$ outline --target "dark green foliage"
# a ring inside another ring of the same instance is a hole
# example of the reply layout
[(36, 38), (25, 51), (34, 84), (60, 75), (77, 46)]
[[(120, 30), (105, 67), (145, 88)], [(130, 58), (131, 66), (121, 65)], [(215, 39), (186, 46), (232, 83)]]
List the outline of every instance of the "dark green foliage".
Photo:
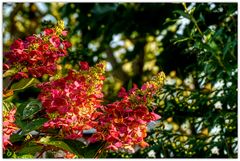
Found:
[[(191, 3), (186, 4), (176, 3), (67, 3), (63, 5), (56, 3), (45, 3), (46, 11), (42, 11), (33, 3), (28, 5), (7, 3), (3, 5), (3, 9), (8, 6), (14, 7), (9, 17), (3, 13), (5, 23), (4, 34), (10, 33), (10, 40), (16, 37), (22, 37), (34, 33), (42, 27), (46, 27), (50, 25), (49, 19), (42, 19), (43, 16), (52, 15), (57, 19), (64, 19), (69, 30), (69, 37), (74, 46), (69, 52), (68, 57), (63, 60), (63, 71), (67, 68), (78, 68), (78, 61), (88, 61), (91, 65), (100, 60), (105, 60), (113, 67), (107, 72), (104, 90), (106, 103), (115, 100), (121, 85), (129, 89), (135, 82), (139, 86), (153, 75), (162, 70), (167, 76), (166, 84), (161, 93), (156, 95), (156, 110), (162, 117), (160, 121), (156, 123), (155, 128), (149, 132), (147, 139), (150, 146), (133, 154), (119, 153), (110, 152), (102, 157), (115, 158), (143, 158), (150, 157), (149, 152), (154, 150), (156, 158), (237, 158), (237, 74), (237, 46), (237, 3)], [(93, 145), (83, 150), (78, 150), (86, 146), (78, 146), (78, 142), (65, 141), (61, 148), (68, 147), (80, 157), (95, 157), (98, 147)], [(34, 108), (35, 110), (24, 116), (28, 124), (32, 116), (40, 115), (40, 108)], [(17, 15), (28, 21), (21, 22), (23, 28), (19, 29), (14, 19)], [(113, 45), (113, 36), (120, 34), (118, 42), (123, 41), (123, 45)], [(184, 18), (187, 23), (180, 33), (179, 31), (182, 24), (178, 22)], [(4, 51), (10, 46), (9, 42), (4, 40)], [(127, 42), (132, 44), (132, 50), (126, 47)], [(124, 50), (123, 54), (116, 55), (117, 50)], [(9, 104), (4, 102), (4, 108), (11, 108)], [(21, 121), (17, 121), (19, 127), (24, 126)], [(33, 122), (34, 126), (33, 130), (38, 128), (38, 124)], [(129, 68), (123, 68), (127, 63), (131, 64)], [(23, 110), (19, 113), (19, 117), (23, 117)], [(35, 13), (31, 15), (34, 5)], [(20, 101), (16, 98), (15, 103)], [(47, 143), (52, 145), (53, 141)]]

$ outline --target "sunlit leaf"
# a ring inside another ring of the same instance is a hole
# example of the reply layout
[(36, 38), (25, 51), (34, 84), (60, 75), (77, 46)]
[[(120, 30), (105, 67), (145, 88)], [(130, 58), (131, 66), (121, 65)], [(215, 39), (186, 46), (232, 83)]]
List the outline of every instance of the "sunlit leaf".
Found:
[(13, 91), (22, 90), (26, 88), (34, 85), (40, 82), (35, 78), (25, 78), (27, 79), (22, 79), (18, 82), (12, 85), (11, 88)]
[(3, 109), (1, 110), (5, 111), (9, 111), (14, 108), (14, 104), (12, 102), (4, 101), (3, 102), (3, 106), (2, 107)]
[(54, 138), (52, 138), (49, 136), (45, 137), (42, 137), (39, 141), (39, 143), (46, 145), (51, 145), (59, 148), (62, 149), (69, 151), (71, 153), (75, 154), (79, 157), (82, 158), (83, 156), (79, 150), (80, 149), (82, 148), (80, 147), (84, 147), (86, 146), (82, 143), (78, 141), (74, 140), (75, 141), (65, 140), (65, 141), (60, 139)]
[(3, 73), (3, 78), (12, 76), (18, 72), (19, 71), (15, 68), (12, 68)]

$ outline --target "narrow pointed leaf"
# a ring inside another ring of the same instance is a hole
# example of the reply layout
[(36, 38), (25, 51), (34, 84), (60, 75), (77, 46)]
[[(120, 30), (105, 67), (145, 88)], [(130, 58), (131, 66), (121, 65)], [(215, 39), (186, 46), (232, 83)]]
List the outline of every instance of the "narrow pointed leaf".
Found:
[(13, 91), (20, 90), (22, 90), (26, 88), (34, 85), (40, 82), (35, 78), (25, 78), (27, 79), (22, 79), (18, 82), (12, 85), (11, 88)]

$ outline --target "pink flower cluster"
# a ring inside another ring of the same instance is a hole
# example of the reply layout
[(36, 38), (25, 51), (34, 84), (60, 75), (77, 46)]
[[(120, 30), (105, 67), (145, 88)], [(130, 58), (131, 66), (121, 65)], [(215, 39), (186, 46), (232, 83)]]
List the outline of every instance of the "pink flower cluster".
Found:
[(163, 73), (161, 73), (152, 80), (144, 84), (141, 89), (138, 89), (136, 84), (128, 93), (123, 87), (119, 93), (119, 95), (122, 99), (106, 106), (101, 105), (103, 98), (102, 87), (104, 78), (103, 74), (105, 69), (104, 64), (100, 63), (93, 67), (88, 66), (87, 62), (80, 62), (81, 71), (79, 72), (70, 71), (67, 77), (38, 85), (42, 90), (39, 96), (39, 100), (42, 102), (43, 106), (46, 110), (49, 119), (50, 120), (43, 125), (46, 128), (54, 128), (61, 129), (62, 134), (65, 138), (72, 139), (77, 139), (83, 137), (83, 130), (96, 129), (96, 132), (89, 139), (88, 137), (89, 142), (103, 141), (107, 141), (107, 149), (116, 151), (121, 150), (130, 152), (134, 152), (136, 147), (145, 147), (149, 145), (143, 140), (147, 135), (147, 124), (152, 121), (158, 120), (161, 117), (152, 111), (149, 111), (148, 106), (152, 106), (153, 96), (162, 85), (163, 83)]
[(141, 89), (138, 89), (136, 85), (128, 92), (123, 88), (120, 90), (119, 95), (122, 99), (106, 106), (106, 107), (101, 108), (102, 115), (98, 118), (98, 126), (96, 126), (97, 131), (88, 141), (93, 142), (100, 140), (104, 140), (108, 143), (107, 149), (111, 150), (116, 151), (120, 150), (125, 151), (132, 153), (139, 147), (143, 148), (149, 145), (143, 140), (147, 135), (147, 124), (152, 121), (158, 120), (161, 117), (155, 113), (148, 110), (148, 106), (152, 106), (151, 103), (153, 100), (153, 96), (156, 91), (162, 86), (164, 77), (163, 73), (161, 73), (151, 81), (144, 84)]
[(24, 40), (19, 39), (14, 41), (10, 48), (9, 52), (5, 53), (6, 62), (3, 66), (5, 70), (11, 69), (15, 69), (16, 73), (13, 76), (14, 79), (26, 78), (31, 77), (40, 77), (45, 74), (53, 75), (56, 69), (56, 60), (60, 57), (67, 55), (67, 48), (71, 47), (71, 43), (62, 39), (66, 36), (68, 31), (64, 30), (64, 25), (63, 21), (59, 21), (55, 27), (45, 29), (42, 34), (38, 35), (29, 36)]
[[(96, 129), (96, 132), (88, 140), (89, 142), (106, 141), (107, 149), (115, 151), (126, 151), (131, 153), (135, 152), (136, 148), (143, 148), (149, 145), (144, 140), (147, 135), (147, 126), (149, 122), (158, 120), (161, 117), (148, 108), (153, 107), (154, 97), (153, 97), (163, 84), (165, 74), (161, 72), (150, 81), (144, 84), (140, 90), (135, 84), (132, 89), (127, 92), (123, 87), (118, 94), (119, 100), (107, 105), (102, 105), (104, 95), (102, 92), (106, 63), (100, 63), (90, 68), (87, 62), (80, 62), (80, 71), (70, 70), (67, 76), (53, 81), (39, 84), (36, 86), (42, 90), (38, 97), (42, 104), (46, 112), (46, 116), (49, 120), (43, 124), (44, 129), (59, 129), (59, 135), (67, 139), (74, 139), (83, 138), (83, 130)], [(12, 79), (18, 79), (32, 77), (40, 77), (45, 74), (54, 75), (57, 64), (57, 60), (67, 54), (67, 49), (72, 45), (63, 38), (67, 36), (67, 31), (65, 30), (63, 21), (59, 21), (56, 27), (45, 29), (42, 34), (30, 36), (24, 40), (18, 39), (11, 46), (9, 52), (5, 53), (6, 62), (3, 66), (5, 70), (13, 71)], [(18, 129), (14, 123), (15, 120), (14, 115), (17, 109), (13, 109), (8, 114), (4, 113), (3, 118), (3, 145), (4, 151), (10, 143), (9, 139), (13, 132)], [(73, 158), (73, 154), (67, 153), (66, 158)]]
[(14, 131), (16, 131), (18, 129), (16, 125), (14, 124), (15, 120), (15, 117), (14, 116), (16, 112), (16, 109), (14, 109), (10, 110), (7, 114), (7, 112), (3, 112), (3, 150), (5, 151), (8, 145), (12, 145), (10, 141), (9, 142), (10, 137)]
[(46, 128), (56, 128), (61, 129), (62, 133), (65, 138), (74, 139), (81, 138), (84, 130), (88, 130), (94, 127), (98, 123), (94, 120), (100, 113), (95, 110), (100, 107), (103, 96), (102, 89), (104, 77), (103, 75), (104, 71), (105, 65), (104, 63), (100, 63), (93, 67), (89, 67), (86, 62), (80, 62), (81, 68), (80, 72), (72, 71), (69, 72), (68, 76), (51, 82), (43, 83), (38, 86), (42, 91), (38, 98), (42, 102), (43, 106), (46, 110), (49, 119), (50, 120), (43, 125)]

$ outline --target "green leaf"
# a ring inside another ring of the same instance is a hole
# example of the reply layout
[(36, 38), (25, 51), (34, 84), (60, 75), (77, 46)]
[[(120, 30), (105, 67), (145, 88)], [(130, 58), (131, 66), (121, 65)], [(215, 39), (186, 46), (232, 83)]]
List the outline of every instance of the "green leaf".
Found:
[(104, 145), (104, 143), (102, 142), (98, 142), (91, 144), (87, 145), (87, 146), (81, 142), (80, 141), (72, 140), (66, 140), (65, 138), (64, 142), (70, 147), (76, 150), (77, 151), (77, 155), (82, 156), (85, 158), (90, 158), (101, 157), (103, 153), (102, 153), (101, 149)]
[(26, 124), (27, 123), (23, 121), (17, 116), (16, 115), (15, 123), (16, 125), (22, 129), (23, 129)]
[(42, 127), (43, 124), (49, 120), (45, 118), (39, 118), (34, 120), (33, 120), (29, 123), (25, 124), (23, 128), (22, 127), (23, 133), (24, 134), (25, 134), (34, 130), (38, 130), (41, 126)]
[(173, 40), (177, 40), (172, 43), (175, 44), (189, 40), (194, 40), (190, 37), (185, 38), (175, 39)]
[(17, 152), (17, 155), (34, 155), (38, 152), (39, 152), (44, 148), (42, 146), (35, 144), (37, 143), (31, 142), (30, 143), (26, 145), (21, 149)]
[(176, 13), (177, 13), (184, 17), (188, 19), (191, 19), (189, 15), (183, 11), (179, 10), (173, 12)]
[(20, 141), (23, 141), (24, 137), (25, 139), (24, 135), (14, 134), (13, 133), (10, 137), (11, 144), (12, 143)]
[[(97, 153), (101, 151), (98, 150), (103, 147), (103, 143), (102, 142), (98, 142), (93, 144), (90, 144), (87, 146), (81, 142), (76, 140), (70, 140), (64, 139), (52, 138), (49, 136), (48, 136), (40, 139), (39, 143), (46, 145), (51, 145), (68, 151), (77, 155), (78, 157), (83, 158), (92, 158), (96, 157)], [(100, 155), (97, 156), (100, 157)]]
[(14, 104), (11, 102), (3, 101), (3, 111), (7, 111), (7, 112), (14, 108)]
[(84, 158), (96, 158), (96, 157), (100, 158), (103, 153), (102, 153), (101, 149), (104, 145), (104, 143), (102, 142), (97, 142), (93, 144), (89, 144), (88, 146), (81, 150), (81, 153), (83, 153)]
[(12, 76), (18, 72), (19, 71), (15, 68), (12, 68), (3, 73), (3, 78)]
[(17, 90), (21, 90), (34, 85), (35, 84), (39, 83), (39, 81), (35, 78), (25, 78), (27, 79), (22, 79), (18, 82), (13, 84), (11, 87), (12, 90), (16, 91)]
[(27, 104), (23, 111), (23, 116), (22, 114), (23, 118), (22, 116), (23, 119), (31, 118), (31, 117), (42, 109), (42, 105), (41, 102), (40, 102), (36, 100), (33, 100)]
[(132, 79), (130, 79), (128, 83), (127, 90), (128, 92), (131, 88), (132, 90), (133, 84)]
[(6, 90), (8, 88), (12, 81), (10, 77), (3, 79), (3, 89)]
[(34, 100), (32, 99), (20, 105), (17, 110), (17, 116), (18, 116), (22, 119), (26, 119), (31, 118), (38, 112), (42, 109), (42, 105), (41, 102), (37, 101), (39, 100)]
[(34, 158), (34, 156), (29, 154), (25, 154), (25, 155), (18, 156), (15, 158), (28, 159)]
[(55, 138), (52, 138), (49, 136), (45, 137), (44, 137), (40, 139), (39, 143), (46, 145), (51, 145), (68, 151), (75, 154), (79, 157), (83, 158), (83, 156), (79, 153), (81, 148), (85, 146), (82, 142), (74, 140), (75, 141), (67, 140), (63, 140)]

